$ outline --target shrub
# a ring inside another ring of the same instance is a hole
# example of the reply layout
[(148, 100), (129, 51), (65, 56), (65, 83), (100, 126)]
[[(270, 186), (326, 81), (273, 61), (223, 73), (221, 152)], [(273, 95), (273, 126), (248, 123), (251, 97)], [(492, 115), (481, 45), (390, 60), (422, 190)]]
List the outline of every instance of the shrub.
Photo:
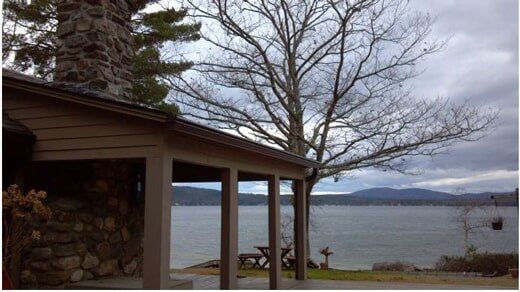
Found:
[(518, 254), (514, 253), (506, 254), (508, 253), (489, 253), (475, 253), (465, 257), (459, 256), (442, 256), (435, 266), (436, 270), (450, 272), (477, 272), (485, 274), (491, 274), (495, 273), (499, 275), (504, 275), (508, 273), (509, 269), (514, 268), (518, 268)]
[(32, 227), (38, 219), (49, 219), (52, 215), (51, 209), (45, 205), (45, 201), (47, 194), (43, 191), (36, 192), (35, 190), (31, 190), (24, 195), (17, 185), (10, 185), (6, 191), (2, 192), (2, 224), (3, 228), (2, 233), (3, 254), (2, 263), (3, 267), (13, 270), (14, 266), (13, 262), (19, 258), (24, 248), (34, 240), (40, 240), (40, 233)]

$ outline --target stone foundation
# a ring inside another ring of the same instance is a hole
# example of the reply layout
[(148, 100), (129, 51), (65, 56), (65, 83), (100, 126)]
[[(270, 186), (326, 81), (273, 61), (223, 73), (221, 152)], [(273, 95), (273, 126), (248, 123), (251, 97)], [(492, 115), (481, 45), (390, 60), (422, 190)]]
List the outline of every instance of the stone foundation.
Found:
[(37, 223), (37, 228), (41, 233), (41, 238), (33, 243), (24, 254), (22, 261), (21, 282), (22, 288), (61, 288), (64, 284), (83, 280), (114, 276), (142, 276), (144, 220), (144, 192), (136, 192), (137, 181), (143, 179), (144, 164), (137, 162), (117, 161), (103, 162), (75, 162), (44, 164), (35, 166), (28, 184), (31, 188), (47, 190), (48, 201), (54, 213), (52, 220)]

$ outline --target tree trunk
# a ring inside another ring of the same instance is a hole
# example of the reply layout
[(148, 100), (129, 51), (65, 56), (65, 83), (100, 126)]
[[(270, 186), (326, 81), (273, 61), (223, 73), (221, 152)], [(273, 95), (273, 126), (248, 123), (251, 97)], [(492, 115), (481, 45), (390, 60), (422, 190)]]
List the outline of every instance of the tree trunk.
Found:
[(14, 253), (13, 251), (12, 258), (10, 259), (9, 276), (14, 289), (19, 289), (20, 285), (20, 276), (21, 270), (20, 272), (21, 264), (20, 266), (21, 260), (21, 252), (18, 251), (16, 248)]
[[(306, 194), (305, 192), (306, 200), (306, 223), (305, 221), (306, 227), (307, 236), (306, 241), (306, 250), (308, 258), (309, 259), (311, 258), (310, 247), (310, 236), (309, 232), (310, 228), (310, 208), (311, 204), (310, 195), (313, 188), (316, 182), (315, 179), (314, 180), (306, 182)], [(293, 181), (291, 185), (291, 186), (293, 193), (293, 198), (292, 202), (293, 208), (293, 214), (296, 214), (296, 207), (295, 203), (294, 196), (296, 193), (295, 185)], [(296, 234), (296, 226), (297, 225), (293, 224), (293, 234)]]

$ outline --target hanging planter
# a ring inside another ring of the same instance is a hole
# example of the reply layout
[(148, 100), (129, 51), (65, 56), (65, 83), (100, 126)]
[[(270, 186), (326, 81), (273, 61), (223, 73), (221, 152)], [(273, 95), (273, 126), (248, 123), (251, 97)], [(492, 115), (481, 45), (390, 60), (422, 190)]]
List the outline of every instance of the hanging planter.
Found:
[(495, 230), (502, 230), (503, 226), (503, 217), (499, 216), (498, 217), (494, 217), (491, 221), (492, 229)]

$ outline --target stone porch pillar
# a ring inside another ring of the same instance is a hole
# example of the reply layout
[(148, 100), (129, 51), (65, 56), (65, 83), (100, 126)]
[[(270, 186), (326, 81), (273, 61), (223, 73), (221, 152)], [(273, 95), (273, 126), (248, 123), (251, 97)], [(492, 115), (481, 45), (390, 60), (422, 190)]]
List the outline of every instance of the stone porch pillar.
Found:
[(169, 289), (170, 236), (171, 224), (171, 201), (172, 179), (172, 158), (165, 155), (160, 155), (146, 158), (145, 208), (144, 249), (143, 284), (143, 289)]

